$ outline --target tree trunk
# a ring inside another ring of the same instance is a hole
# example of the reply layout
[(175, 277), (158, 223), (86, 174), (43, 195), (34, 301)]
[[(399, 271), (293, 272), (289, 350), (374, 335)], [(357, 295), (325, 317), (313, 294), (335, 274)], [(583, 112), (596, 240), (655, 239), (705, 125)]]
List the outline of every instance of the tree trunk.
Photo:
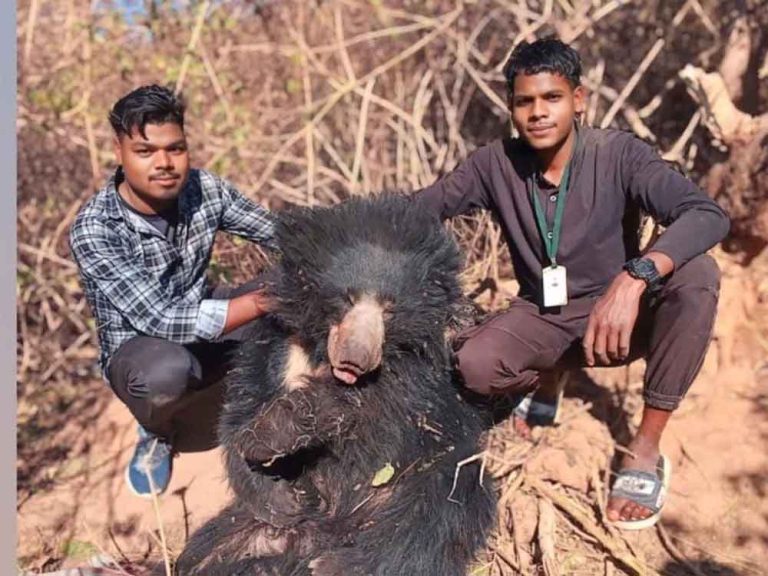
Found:
[(744, 252), (748, 262), (768, 244), (768, 113), (751, 115), (738, 108), (733, 101), (742, 98), (749, 75), (759, 73), (744, 64), (750, 60), (750, 48), (761, 43), (751, 42), (749, 29), (741, 19), (737, 21), (726, 48), (720, 71), (707, 73), (700, 68), (688, 65), (680, 73), (689, 93), (701, 107), (705, 125), (715, 138), (721, 141), (729, 150), (728, 160), (711, 166), (704, 180), (704, 188), (730, 214), (732, 227), (724, 248)]

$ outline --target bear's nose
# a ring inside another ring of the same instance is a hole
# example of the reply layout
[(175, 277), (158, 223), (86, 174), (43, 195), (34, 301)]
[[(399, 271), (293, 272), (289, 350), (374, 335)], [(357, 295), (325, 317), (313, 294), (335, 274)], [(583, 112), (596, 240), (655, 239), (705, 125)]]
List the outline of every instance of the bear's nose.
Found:
[(346, 314), (340, 323), (331, 327), (328, 342), (328, 354), (333, 371), (337, 378), (349, 384), (354, 384), (359, 376), (372, 371), (379, 367), (382, 357), (382, 349), (384, 341), (384, 313), (382, 305), (372, 296), (362, 296)]

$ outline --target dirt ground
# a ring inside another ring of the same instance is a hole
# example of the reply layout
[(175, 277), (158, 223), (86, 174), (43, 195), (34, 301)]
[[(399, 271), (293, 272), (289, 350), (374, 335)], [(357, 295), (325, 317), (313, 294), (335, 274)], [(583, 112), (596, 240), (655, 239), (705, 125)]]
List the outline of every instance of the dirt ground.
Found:
[[(615, 540), (660, 574), (733, 575), (768, 574), (768, 369), (765, 313), (768, 309), (768, 284), (756, 265), (746, 271), (722, 254), (717, 254), (724, 276), (715, 337), (700, 376), (668, 428), (662, 448), (673, 464), (671, 491), (660, 528)], [(135, 442), (136, 428), (126, 408), (103, 387), (94, 402), (94, 413), (86, 426), (68, 427), (47, 441), (74, 444), (66, 464), (49, 472), (53, 480), (34, 493), (18, 495), (18, 566), (32, 574), (88, 564), (88, 559), (101, 553), (135, 567), (148, 558), (160, 559), (160, 525), (172, 556), (179, 552), (187, 535), (224, 505), (229, 498), (219, 449), (177, 456), (171, 485), (156, 509), (152, 501), (136, 498), (127, 488), (122, 475)], [(510, 426), (501, 426), (494, 432), (506, 447), (526, 455), (515, 477), (511, 471), (498, 483), (508, 492), (506, 504), (511, 502), (516, 530), (498, 534), (495, 549), (505, 550), (504, 538), (509, 540), (509, 565), (535, 570), (539, 554), (533, 545), (527, 554), (525, 542), (535, 539), (536, 509), (529, 513), (531, 488), (542, 482), (559, 494), (592, 494), (597, 510), (602, 499), (590, 473), (594, 468), (604, 475), (615, 452), (615, 443), (624, 444), (637, 422), (643, 363), (635, 363), (628, 369), (597, 369), (575, 375), (566, 391), (565, 415), (559, 428), (535, 431), (532, 443), (515, 437)], [(632, 574), (624, 563), (615, 561), (594, 526), (579, 526), (553, 496), (557, 523), (555, 551), (561, 574)], [(484, 574), (495, 574), (497, 558), (488, 561)], [(490, 453), (504, 460), (509, 454), (500, 453), (491, 443)]]

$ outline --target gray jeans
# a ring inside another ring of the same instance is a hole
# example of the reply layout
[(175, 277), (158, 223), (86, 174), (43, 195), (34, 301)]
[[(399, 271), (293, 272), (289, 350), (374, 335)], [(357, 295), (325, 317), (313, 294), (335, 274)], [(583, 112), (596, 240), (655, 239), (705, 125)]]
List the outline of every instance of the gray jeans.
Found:
[[(124, 342), (111, 358), (108, 368), (108, 380), (115, 394), (129, 409), (138, 422), (147, 430), (173, 443), (178, 451), (193, 451), (209, 449), (217, 445), (216, 428), (223, 395), (223, 377), (228, 369), (230, 356), (249, 328), (247, 324), (210, 342), (201, 342), (183, 345), (159, 338), (141, 335)], [(261, 282), (257, 279), (238, 287), (217, 287), (212, 293), (212, 298), (229, 299), (257, 289)]]

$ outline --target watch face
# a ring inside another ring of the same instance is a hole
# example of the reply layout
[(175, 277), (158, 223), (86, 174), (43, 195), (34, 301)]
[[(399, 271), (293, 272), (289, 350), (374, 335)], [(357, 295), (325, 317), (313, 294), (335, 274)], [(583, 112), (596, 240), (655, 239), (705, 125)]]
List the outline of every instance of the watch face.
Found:
[(652, 261), (644, 259), (640, 259), (636, 264), (636, 271), (644, 276), (652, 276), (656, 271), (654, 263)]
[(643, 258), (632, 262), (632, 274), (637, 278), (645, 281), (649, 288), (657, 287), (661, 279), (658, 271), (653, 261), (648, 259)]
[(631, 260), (625, 265), (625, 269), (635, 278), (642, 279), (647, 282), (655, 280), (658, 276), (658, 272), (653, 261), (642, 258)]

